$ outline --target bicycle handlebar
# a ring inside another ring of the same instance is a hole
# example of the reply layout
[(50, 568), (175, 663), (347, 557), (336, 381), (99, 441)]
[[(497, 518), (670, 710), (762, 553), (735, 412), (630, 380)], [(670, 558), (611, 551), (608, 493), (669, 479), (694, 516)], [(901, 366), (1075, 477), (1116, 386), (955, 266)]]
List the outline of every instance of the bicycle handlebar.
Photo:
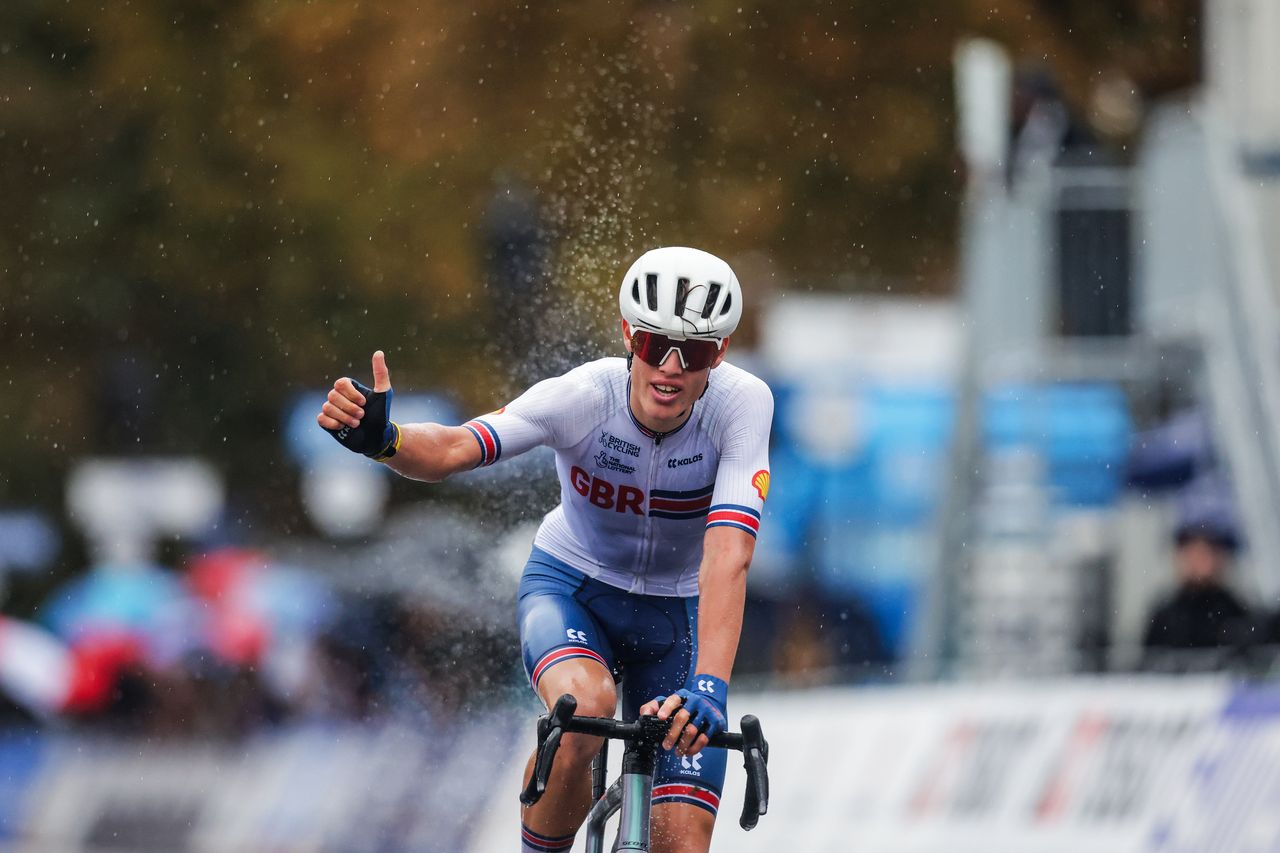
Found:
[[(519, 800), (527, 806), (536, 803), (544, 793), (562, 735), (567, 732), (648, 744), (656, 747), (662, 740), (670, 726), (670, 720), (660, 720), (655, 716), (642, 716), (632, 723), (609, 718), (574, 716), (578, 704), (572, 695), (565, 693), (548, 713), (541, 716), (538, 722), (538, 743), (533, 773)], [(768, 743), (764, 738), (759, 720), (752, 715), (746, 715), (740, 721), (741, 733), (725, 732), (710, 739), (708, 746), (737, 750), (743, 753), (747, 782), (740, 825), (745, 830), (754, 829), (760, 816), (767, 813), (769, 790), (767, 769)]]

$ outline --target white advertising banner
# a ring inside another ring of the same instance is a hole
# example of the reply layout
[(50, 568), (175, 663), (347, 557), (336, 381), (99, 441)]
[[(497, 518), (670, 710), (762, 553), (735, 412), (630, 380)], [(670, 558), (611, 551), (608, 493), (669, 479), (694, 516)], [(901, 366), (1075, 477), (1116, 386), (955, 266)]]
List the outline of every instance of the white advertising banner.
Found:
[(769, 814), (752, 833), (743, 833), (732, 824), (743, 795), (740, 769), (727, 780), (715, 850), (774, 851), (785, 842), (807, 851), (1019, 851), (1135, 851), (1149, 849), (1156, 813), (1185, 785), (1199, 745), (1215, 722), (1227, 692), (1221, 682), (1088, 682), (1053, 684), (832, 691), (757, 698), (751, 710), (762, 718), (771, 747), (770, 777), (774, 792)]
[(1280, 689), (1270, 686), (1237, 691), (1231, 697), (1218, 720), (1197, 752), (1191, 770), (1173, 796), (1162, 804), (1153, 827), (1151, 850), (1166, 853), (1207, 853), (1214, 850), (1235, 853), (1260, 853), (1280, 848)]

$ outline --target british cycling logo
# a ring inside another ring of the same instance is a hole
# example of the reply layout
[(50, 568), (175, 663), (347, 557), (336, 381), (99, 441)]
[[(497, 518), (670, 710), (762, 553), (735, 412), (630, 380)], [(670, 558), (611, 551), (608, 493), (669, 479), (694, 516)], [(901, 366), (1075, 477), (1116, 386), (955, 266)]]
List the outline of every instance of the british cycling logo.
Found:
[(639, 445), (630, 442), (619, 438), (606, 431), (602, 430), (598, 440), (599, 444), (610, 450), (634, 457), (639, 457), (641, 449)]
[(667, 461), (667, 467), (673, 469), (689, 465), (703, 460), (703, 454), (699, 453), (693, 456), (682, 458), (672, 458)]
[(613, 471), (627, 474), (631, 474), (635, 472), (635, 467), (624, 463), (617, 457), (609, 455), (604, 451), (600, 451), (594, 459), (598, 467)]

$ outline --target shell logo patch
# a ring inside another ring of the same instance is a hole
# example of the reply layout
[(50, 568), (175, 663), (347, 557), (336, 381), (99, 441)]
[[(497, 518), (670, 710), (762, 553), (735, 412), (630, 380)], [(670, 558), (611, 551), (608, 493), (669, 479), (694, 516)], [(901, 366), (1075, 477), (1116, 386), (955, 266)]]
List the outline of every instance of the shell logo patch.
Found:
[(768, 494), (770, 483), (770, 474), (768, 470), (761, 469), (752, 476), (751, 482), (762, 500), (766, 499)]

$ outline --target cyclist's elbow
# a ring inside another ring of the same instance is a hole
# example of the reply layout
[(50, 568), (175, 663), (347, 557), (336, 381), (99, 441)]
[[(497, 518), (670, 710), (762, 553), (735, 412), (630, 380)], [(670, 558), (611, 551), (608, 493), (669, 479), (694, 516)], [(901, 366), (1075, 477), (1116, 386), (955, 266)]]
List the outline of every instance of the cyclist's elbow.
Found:
[(748, 570), (754, 553), (755, 538), (751, 535), (728, 526), (708, 528), (704, 542), (704, 563), (722, 568), (725, 572), (745, 574)]
[(750, 555), (722, 554), (717, 558), (704, 560), (701, 572), (704, 579), (711, 577), (722, 583), (727, 583), (732, 585), (744, 583), (750, 566)]

